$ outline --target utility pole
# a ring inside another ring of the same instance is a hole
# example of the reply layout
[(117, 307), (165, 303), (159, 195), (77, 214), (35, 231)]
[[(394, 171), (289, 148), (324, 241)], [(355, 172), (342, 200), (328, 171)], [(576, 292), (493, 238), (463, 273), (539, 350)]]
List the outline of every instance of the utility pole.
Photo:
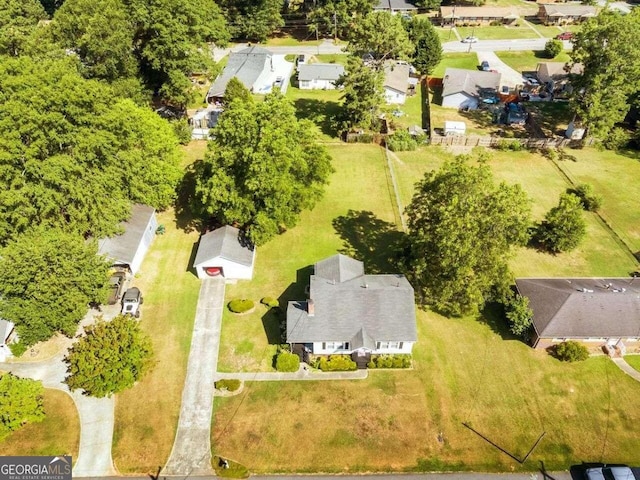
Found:
[(337, 37), (337, 15), (335, 11), (334, 12), (334, 43), (337, 43), (338, 38)]

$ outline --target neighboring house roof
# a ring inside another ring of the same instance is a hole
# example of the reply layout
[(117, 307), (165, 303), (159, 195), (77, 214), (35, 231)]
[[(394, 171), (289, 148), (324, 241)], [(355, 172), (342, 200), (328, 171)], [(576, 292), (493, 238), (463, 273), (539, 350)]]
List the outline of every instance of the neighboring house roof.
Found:
[(572, 65), (570, 72), (567, 72), (565, 68), (567, 64), (563, 62), (540, 62), (537, 66), (536, 70), (539, 78), (544, 81), (553, 80), (560, 80), (568, 77), (569, 73), (573, 74), (582, 74), (584, 69), (583, 64), (576, 64)]
[(562, 17), (566, 16), (575, 17), (592, 17), (597, 16), (598, 10), (595, 6), (576, 4), (557, 4), (539, 4), (543, 8), (545, 14), (550, 17)]
[(417, 333), (415, 315), (414, 290), (405, 277), (399, 274), (365, 275), (363, 263), (339, 254), (315, 264), (315, 274), (310, 277), (309, 297), (313, 304), (314, 313), (309, 316), (307, 301), (289, 302), (287, 313), (287, 343), (305, 343), (325, 341), (350, 341), (352, 350), (362, 347), (374, 349), (376, 341), (417, 341)]
[(529, 299), (529, 305), (533, 312), (533, 325), (540, 338), (587, 338), (640, 337), (640, 279), (634, 278), (555, 278), (551, 279), (521, 278), (515, 280), (519, 293)]
[(466, 18), (495, 18), (516, 19), (520, 17), (514, 8), (508, 7), (465, 7), (457, 6), (453, 7), (449, 6), (440, 6), (440, 17), (443, 18), (453, 19)]
[(253, 258), (254, 246), (244, 241), (237, 228), (229, 226), (225, 226), (207, 233), (201, 237), (194, 263), (195, 268), (215, 258), (222, 258), (232, 262), (247, 266), (252, 266)]
[(252, 46), (236, 52), (230, 53), (228, 62), (223, 71), (217, 78), (208, 91), (208, 97), (223, 97), (228, 83), (234, 77), (238, 78), (247, 89), (251, 90), (259, 77), (265, 68), (271, 68), (272, 53), (264, 48), (257, 46)]
[(497, 72), (490, 72), (460, 69), (454, 68), (446, 68), (443, 80), (443, 90), (442, 95), (443, 97), (462, 92), (472, 96), (478, 96), (481, 89), (498, 89), (500, 84), (501, 75)]
[(345, 72), (344, 66), (338, 64), (318, 63), (312, 64), (303, 64), (298, 67), (298, 80), (303, 81), (322, 80), (335, 81), (339, 79)]
[(417, 10), (417, 7), (412, 2), (405, 0), (379, 0), (377, 5), (374, 6), (374, 10), (387, 10), (391, 11), (404, 10)]
[(143, 240), (149, 223), (155, 212), (155, 209), (146, 205), (136, 204), (132, 206), (131, 217), (120, 225), (123, 230), (122, 234), (100, 240), (98, 246), (98, 253), (105, 255), (116, 262), (127, 264), (132, 264), (139, 247)]
[(399, 63), (395, 61), (387, 61), (385, 64), (384, 72), (385, 70), (384, 88), (392, 89), (401, 93), (406, 93), (408, 88), (409, 82), (410, 68), (407, 63)]

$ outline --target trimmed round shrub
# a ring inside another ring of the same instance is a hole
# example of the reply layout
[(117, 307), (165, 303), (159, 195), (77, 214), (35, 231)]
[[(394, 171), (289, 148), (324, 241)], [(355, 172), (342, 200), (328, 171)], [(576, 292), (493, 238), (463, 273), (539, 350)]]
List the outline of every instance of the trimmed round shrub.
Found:
[(563, 43), (559, 40), (555, 39), (551, 39), (545, 43), (544, 54), (546, 58), (554, 58), (562, 52), (563, 48)]
[(403, 151), (412, 151), (416, 149), (418, 145), (418, 143), (414, 137), (406, 130), (398, 130), (392, 135), (388, 136), (386, 140), (389, 150), (396, 152)]
[(230, 392), (236, 391), (240, 388), (241, 382), (237, 379), (222, 379), (215, 382), (215, 388), (219, 390), (226, 390)]
[(318, 368), (324, 371), (353, 371), (357, 369), (356, 363), (347, 355), (331, 355), (328, 357), (322, 357), (318, 363)]
[(591, 211), (595, 212), (601, 207), (602, 203), (602, 197), (598, 195), (593, 191), (593, 187), (589, 184), (579, 184), (573, 189), (568, 192), (572, 193), (579, 197), (583, 207), (587, 211)]
[(229, 310), (234, 313), (244, 313), (250, 310), (254, 307), (254, 301), (247, 299), (235, 299), (230, 301), (228, 305)]
[(299, 368), (300, 360), (298, 355), (288, 352), (283, 351), (277, 355), (276, 362), (276, 370), (279, 372), (297, 372)]
[(556, 345), (555, 349), (555, 353), (556, 357), (562, 361), (572, 362), (579, 361), (584, 361), (589, 357), (589, 353), (587, 348), (583, 345), (575, 341), (567, 341)]
[(272, 297), (263, 297), (260, 302), (264, 305), (270, 308), (274, 308), (279, 307), (279, 303), (278, 300)]
[(368, 368), (374, 369), (377, 368), (407, 368), (411, 367), (411, 355), (407, 354), (391, 354), (387, 355), (374, 355), (371, 357), (371, 361), (367, 364)]

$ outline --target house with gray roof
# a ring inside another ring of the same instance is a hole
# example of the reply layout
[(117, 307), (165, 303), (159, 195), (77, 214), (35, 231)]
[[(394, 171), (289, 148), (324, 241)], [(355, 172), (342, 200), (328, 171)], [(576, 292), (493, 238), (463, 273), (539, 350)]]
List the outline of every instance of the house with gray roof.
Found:
[(338, 254), (314, 264), (314, 274), (310, 276), (308, 300), (288, 302), (286, 323), (286, 340), (292, 347), (292, 351), (323, 355), (334, 354), (350, 354), (358, 364), (367, 364), (360, 359), (368, 359), (371, 354), (410, 354), (417, 337), (414, 290), (405, 277), (399, 274), (366, 275), (363, 262)]
[(516, 22), (520, 17), (516, 7), (472, 6), (464, 6), (454, 5), (452, 6), (441, 6), (439, 13), (440, 24), (444, 27), (469, 24), (486, 25), (498, 22), (502, 24), (511, 24)]
[(298, 81), (300, 89), (320, 89), (324, 90), (336, 88), (335, 82), (345, 73), (344, 66), (339, 64), (321, 63), (305, 64), (299, 64), (298, 71)]
[(136, 204), (132, 206), (130, 219), (121, 224), (122, 234), (99, 240), (98, 245), (98, 253), (104, 255), (112, 261), (114, 266), (128, 268), (132, 274), (136, 274), (139, 270), (143, 260), (154, 238), (158, 224), (155, 214), (155, 209), (149, 206), (140, 204)]
[(563, 341), (574, 340), (596, 347), (612, 346), (623, 352), (626, 348), (631, 347), (637, 350), (640, 345), (640, 278), (518, 278), (515, 283), (519, 294), (529, 299), (529, 305), (533, 313), (532, 321), (534, 331), (532, 342), (533, 348), (547, 348)]
[(477, 109), (483, 98), (496, 97), (499, 90), (501, 76), (499, 72), (471, 70), (452, 68), (447, 68), (443, 78), (442, 107), (462, 109)]
[(391, 60), (386, 62), (384, 66), (384, 81), (383, 86), (386, 103), (391, 104), (404, 104), (406, 100), (410, 84), (410, 67), (407, 62), (400, 62)]
[(378, 5), (374, 5), (374, 11), (385, 11), (393, 13), (404, 13), (417, 12), (418, 8), (413, 2), (406, 0), (379, 0), (377, 4)]
[(547, 4), (539, 4), (538, 17), (543, 24), (553, 25), (575, 23), (579, 23), (593, 17), (597, 16), (599, 9), (595, 6), (572, 3), (551, 3)]
[(225, 226), (202, 235), (194, 261), (194, 265), (198, 278), (203, 279), (214, 277), (222, 277), (228, 280), (234, 281), (238, 279), (252, 279), (256, 252), (255, 246), (248, 242), (237, 228), (230, 226)]

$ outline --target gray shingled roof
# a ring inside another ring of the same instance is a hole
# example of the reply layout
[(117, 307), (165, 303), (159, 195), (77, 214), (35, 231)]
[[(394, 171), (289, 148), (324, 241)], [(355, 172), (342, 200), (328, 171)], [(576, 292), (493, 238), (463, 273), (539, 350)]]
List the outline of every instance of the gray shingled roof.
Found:
[(230, 226), (225, 226), (207, 233), (200, 238), (198, 249), (194, 262), (194, 267), (199, 266), (214, 258), (222, 258), (246, 266), (251, 266), (253, 259), (253, 253), (254, 247), (243, 242), (238, 229)]
[(208, 91), (208, 97), (223, 97), (228, 83), (234, 77), (238, 78), (247, 89), (251, 90), (254, 84), (264, 69), (270, 65), (272, 54), (270, 51), (258, 46), (252, 46), (236, 52), (230, 53), (228, 62), (223, 71), (216, 79)]
[(354, 259), (345, 255), (340, 254), (336, 254), (315, 264), (314, 269), (315, 276), (339, 283), (364, 275), (364, 266), (363, 262)]
[(463, 92), (476, 97), (481, 89), (489, 88), (498, 90), (501, 77), (499, 72), (492, 72), (480, 71), (452, 68), (446, 68), (443, 80), (443, 88), (442, 97), (458, 93)]
[[(373, 349), (376, 341), (417, 341), (417, 335), (414, 299), (414, 290), (403, 275), (396, 274), (374, 275), (356, 275), (356, 264), (363, 264), (342, 255), (336, 255), (316, 264), (316, 272), (310, 279), (310, 297), (314, 303), (314, 316), (307, 315), (307, 301), (289, 302), (287, 313), (287, 343), (305, 343), (323, 341), (351, 341), (354, 349), (362, 346)], [(342, 271), (334, 278), (327, 274), (336, 268)]]
[(520, 294), (528, 298), (533, 314), (533, 322), (535, 330), (541, 338), (589, 338), (640, 337), (640, 279), (634, 278), (559, 278), (549, 279), (521, 278), (516, 280), (516, 285)]
[(405, 0), (379, 0), (378, 5), (374, 6), (374, 10), (417, 10), (417, 7), (412, 2)]
[(467, 6), (460, 6), (456, 5), (455, 7), (451, 6), (440, 6), (440, 18), (456, 19), (473, 18), (473, 19), (480, 18), (515, 19), (520, 18), (515, 7), (499, 7), (483, 6), (479, 7)]
[(320, 63), (316, 63), (312, 64), (303, 64), (298, 67), (298, 79), (301, 81), (324, 80), (335, 81), (339, 79), (345, 72), (344, 66), (338, 64)]
[(395, 61), (390, 61), (385, 63), (385, 77), (383, 86), (386, 88), (390, 88), (402, 93), (407, 93), (410, 72), (410, 68), (408, 64), (404, 63), (398, 63)]
[(149, 222), (155, 211), (152, 207), (146, 205), (136, 204), (132, 206), (130, 219), (120, 225), (124, 233), (113, 237), (101, 239), (98, 244), (99, 248), (99, 253), (104, 255), (116, 262), (127, 264), (131, 264), (134, 260), (135, 255), (144, 236)]
[(576, 4), (553, 4), (540, 4), (544, 9), (547, 16), (554, 17), (572, 16), (589, 17), (597, 16), (598, 10), (595, 6)]

